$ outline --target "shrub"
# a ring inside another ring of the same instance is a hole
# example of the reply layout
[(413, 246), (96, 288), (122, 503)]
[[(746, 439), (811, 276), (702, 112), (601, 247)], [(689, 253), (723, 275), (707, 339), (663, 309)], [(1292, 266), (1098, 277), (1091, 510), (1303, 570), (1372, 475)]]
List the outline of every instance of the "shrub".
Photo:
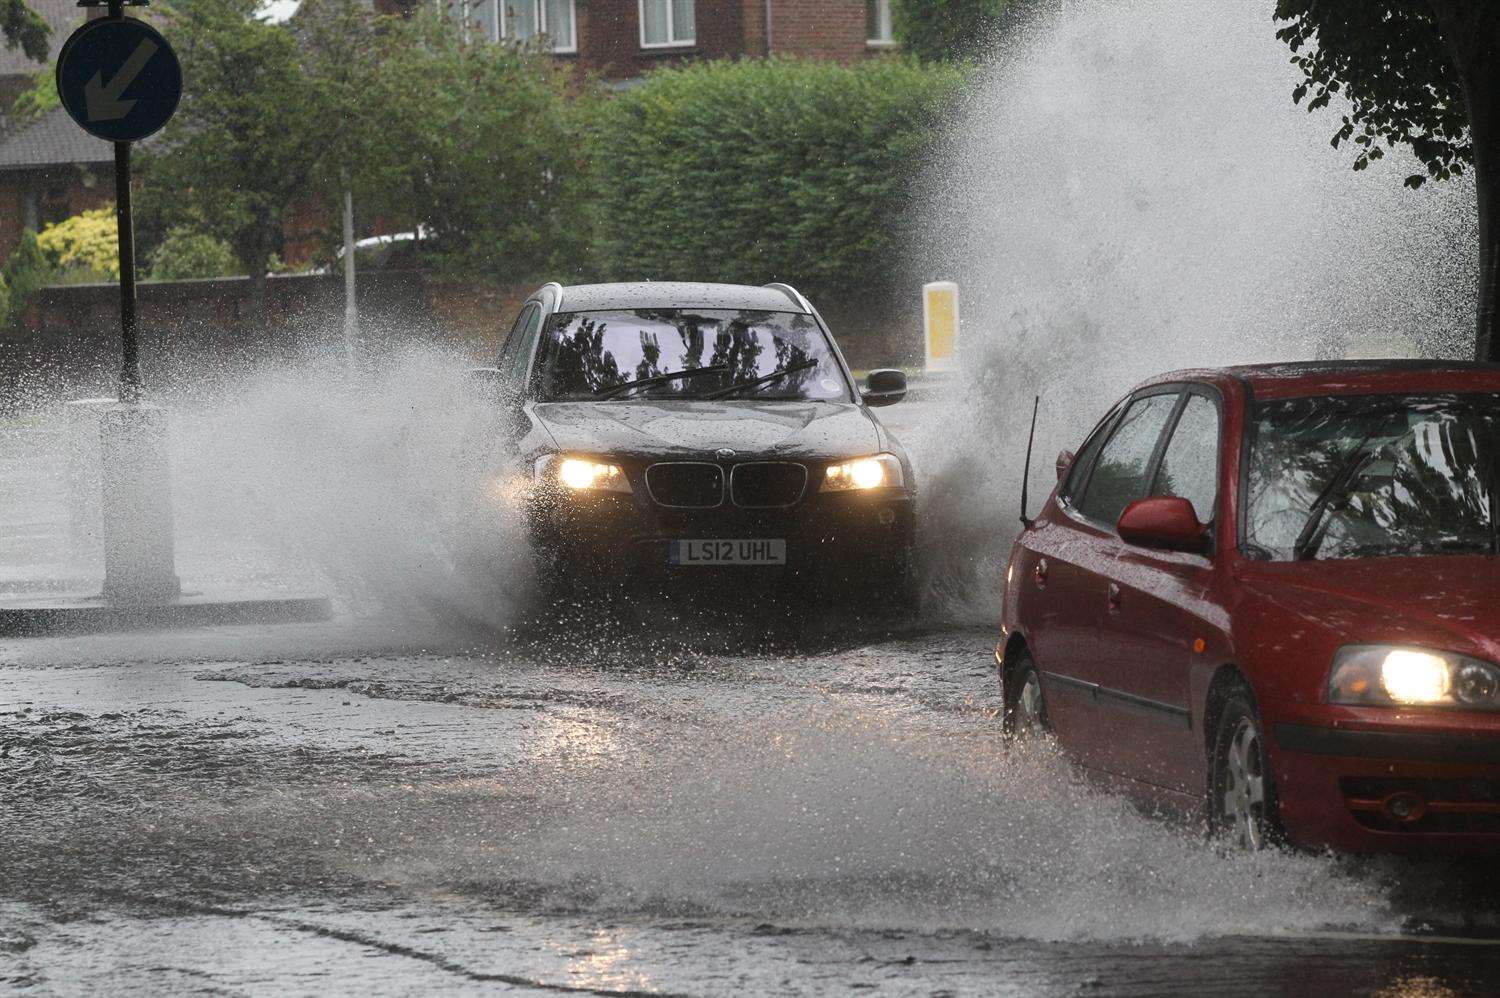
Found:
[(993, 46), (1005, 26), (1005, 18), (1012, 8), (1022, 6), (1014, 0), (895, 0), (893, 8), (893, 33), (905, 52), (917, 58), (927, 60), (975, 60), (983, 58)]
[(116, 279), (119, 275), (118, 254), (118, 231), (113, 208), (101, 208), (80, 213), (44, 228), (37, 236), (37, 244), (49, 264), (57, 270), (79, 272)]
[(584, 169), (576, 108), (591, 103), (588, 87), (544, 54), (516, 46), (467, 41), (454, 21), (426, 11), (388, 25), (378, 37), (375, 64), (368, 78), (357, 80), (351, 99), (361, 108), (378, 108), (375, 137), (356, 178), (355, 203), (363, 218), (385, 217), (394, 230), (429, 232), (433, 261), (445, 270), (515, 279), (554, 273), (573, 264), (587, 240), (586, 192), (581, 188)]
[(590, 142), (598, 189), (596, 230), (601, 268), (609, 278), (707, 280), (753, 283), (784, 280), (817, 292), (889, 290), (899, 278), (905, 236), (920, 210), (914, 201), (914, 182), (967, 78), (966, 68), (891, 58), (852, 65), (784, 59), (711, 63), (658, 72), (599, 110)]
[(170, 230), (152, 254), (149, 275), (152, 280), (179, 280), (228, 276), (242, 272), (228, 243), (209, 234), (178, 226)]
[(60, 104), (55, 75), (56, 70), (55, 62), (35, 72), (30, 82), (16, 97), (11, 108), (12, 115), (18, 123), (25, 123), (34, 121)]
[(16, 249), (0, 269), (0, 278), (7, 284), (9, 297), (8, 318), (14, 320), (19, 318), (29, 297), (38, 289), (50, 283), (55, 272), (40, 249), (36, 232), (25, 230)]
[(10, 296), (8, 284), (4, 277), (3, 273), (0, 273), (0, 328), (5, 328), (8, 324), (9, 316)]

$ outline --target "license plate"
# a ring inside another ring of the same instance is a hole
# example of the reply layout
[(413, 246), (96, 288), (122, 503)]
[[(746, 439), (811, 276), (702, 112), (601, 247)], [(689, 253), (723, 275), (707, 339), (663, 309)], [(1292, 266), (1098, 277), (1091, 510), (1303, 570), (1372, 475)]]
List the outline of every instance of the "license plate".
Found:
[(717, 565), (784, 565), (786, 561), (786, 541), (782, 539), (690, 539), (671, 541), (669, 547), (669, 563), (674, 566)]

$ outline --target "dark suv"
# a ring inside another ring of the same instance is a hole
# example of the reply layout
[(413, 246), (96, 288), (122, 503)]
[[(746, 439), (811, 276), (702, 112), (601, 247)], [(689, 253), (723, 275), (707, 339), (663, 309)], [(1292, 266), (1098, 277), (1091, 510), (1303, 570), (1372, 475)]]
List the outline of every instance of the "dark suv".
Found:
[(844, 595), (908, 605), (912, 597), (913, 473), (904, 451), (871, 410), (903, 399), (907, 384), (901, 371), (873, 371), (860, 391), (821, 317), (802, 295), (784, 284), (759, 287), (685, 283), (636, 283), (542, 287), (526, 301), (494, 368), (474, 372), (500, 406), (502, 447), (510, 456), (510, 478), (522, 486), (542, 576), (554, 590), (575, 590), (629, 581), (805, 586), (818, 596)]

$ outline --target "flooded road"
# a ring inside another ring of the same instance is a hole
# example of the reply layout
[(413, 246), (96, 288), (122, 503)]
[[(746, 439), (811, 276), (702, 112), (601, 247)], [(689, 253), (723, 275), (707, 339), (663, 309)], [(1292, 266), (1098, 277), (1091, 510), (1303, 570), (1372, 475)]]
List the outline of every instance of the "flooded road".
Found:
[(1336, 993), (1438, 995), (1492, 992), (1500, 980), (1494, 897), (1464, 868), (1309, 856), (1222, 857), (1192, 830), (1157, 822), (1087, 785), (1046, 749), (1006, 750), (999, 737), (986, 631), (959, 629), (777, 640), (770, 620), (755, 623), (762, 650), (730, 654), (748, 630), (666, 638), (627, 627), (471, 638), (348, 617), (330, 624), (2, 642), (0, 659), (0, 990), (32, 994), (384, 994), (532, 992), (731, 994), (981, 994)]

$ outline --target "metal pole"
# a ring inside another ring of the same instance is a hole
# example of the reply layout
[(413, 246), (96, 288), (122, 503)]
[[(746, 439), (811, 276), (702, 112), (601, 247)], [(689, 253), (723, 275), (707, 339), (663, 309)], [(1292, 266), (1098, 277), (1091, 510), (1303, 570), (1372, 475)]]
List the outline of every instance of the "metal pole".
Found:
[[(141, 380), (136, 322), (135, 265), (131, 197), (130, 142), (117, 140), (114, 145), (116, 206), (120, 276), (120, 309), (122, 333), (122, 366), (120, 380), (120, 400), (124, 402), (138, 401), (141, 394)], [(123, 18), (123, 0), (109, 0), (109, 18)]]
[(120, 401), (137, 401), (141, 393), (141, 376), (139, 364), (136, 313), (135, 265), (131, 201), (130, 142), (117, 140), (114, 145), (119, 264), (120, 268), (120, 309), (122, 333), (123, 360), (120, 381)]
[(344, 257), (345, 308), (343, 329), (346, 366), (352, 370), (356, 357), (357, 322), (355, 244), (354, 237), (352, 191), (346, 187), (344, 194), (343, 229)]

